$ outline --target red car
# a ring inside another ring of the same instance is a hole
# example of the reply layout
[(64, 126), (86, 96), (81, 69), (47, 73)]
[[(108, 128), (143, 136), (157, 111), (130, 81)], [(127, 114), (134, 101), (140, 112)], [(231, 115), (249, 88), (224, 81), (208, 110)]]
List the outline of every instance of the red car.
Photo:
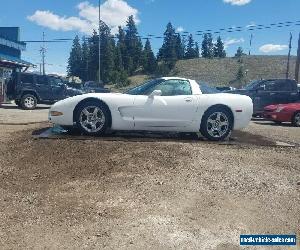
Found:
[(264, 110), (263, 116), (268, 120), (274, 121), (274, 122), (279, 124), (282, 122), (291, 122), (294, 126), (299, 127), (300, 127), (300, 103), (291, 103), (287, 104), (283, 104), (271, 105), (265, 107)]

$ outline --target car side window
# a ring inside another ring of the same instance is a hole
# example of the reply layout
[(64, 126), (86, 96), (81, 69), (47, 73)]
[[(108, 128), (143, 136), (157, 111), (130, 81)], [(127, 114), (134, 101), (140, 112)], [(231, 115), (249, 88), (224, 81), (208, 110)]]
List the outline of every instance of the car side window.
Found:
[(268, 81), (264, 82), (261, 86), (264, 86), (265, 91), (276, 91), (277, 87), (276, 89), (276, 82), (274, 81)]
[(34, 76), (29, 74), (21, 74), (21, 75), (20, 79), (21, 83), (34, 83)]
[(62, 81), (61, 80), (57, 78), (51, 77), (50, 79), (49, 77), (50, 84), (53, 86), (57, 86), (62, 84)]
[(162, 92), (162, 96), (171, 96), (186, 95), (190, 95), (192, 94), (191, 87), (189, 82), (184, 80), (167, 80), (160, 83), (149, 88), (145, 94), (147, 95), (151, 94), (154, 90), (159, 90)]
[(279, 91), (291, 91), (292, 89), (291, 82), (289, 81), (280, 80), (276, 81), (276, 90)]
[(46, 85), (48, 84), (48, 81), (46, 76), (45, 76), (39, 75), (41, 76), (37, 76), (37, 84)]

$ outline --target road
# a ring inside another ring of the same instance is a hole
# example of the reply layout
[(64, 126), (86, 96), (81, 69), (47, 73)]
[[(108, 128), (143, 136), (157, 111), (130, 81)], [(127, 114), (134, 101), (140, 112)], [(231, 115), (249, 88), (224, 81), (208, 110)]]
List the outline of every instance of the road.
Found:
[[(59, 249), (207, 249), (218, 250), (245, 249), (239, 247), (239, 235), (267, 233), (272, 234), (300, 234), (300, 182), (299, 147), (260, 146), (251, 144), (242, 147), (238, 145), (222, 145), (214, 143), (154, 139), (150, 140), (105, 140), (100, 138), (80, 140), (75, 138), (61, 139), (34, 139), (31, 134), (50, 125), (43, 120), (47, 118), (47, 108), (31, 112), (0, 108), (0, 152), (0, 206), (1, 220), (0, 229), (0, 249), (35, 249), (48, 248)], [(293, 128), (288, 125), (276, 126), (260, 121), (253, 121), (246, 131), (254, 135), (267, 136), (271, 139), (298, 143), (300, 139), (299, 128)], [(289, 249), (281, 247), (250, 247), (246, 249)], [(24, 121), (41, 123), (22, 125)]]

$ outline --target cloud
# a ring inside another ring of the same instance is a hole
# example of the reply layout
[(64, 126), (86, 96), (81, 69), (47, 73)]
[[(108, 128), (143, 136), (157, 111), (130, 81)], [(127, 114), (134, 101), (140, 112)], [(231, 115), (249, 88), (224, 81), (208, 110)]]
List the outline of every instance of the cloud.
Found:
[(91, 25), (87, 20), (83, 20), (77, 17), (61, 17), (49, 11), (43, 11), (37, 10), (33, 15), (28, 17), (29, 20), (34, 22), (41, 26), (56, 30), (66, 31), (77, 30), (84, 33), (89, 33), (91, 28), (90, 25)]
[(229, 38), (224, 41), (224, 46), (226, 50), (230, 45), (232, 45), (242, 43), (246, 42), (245, 41), (244, 38), (237, 39), (235, 38)]
[(186, 30), (181, 26), (179, 26), (178, 28), (177, 26), (176, 32), (180, 33)]
[[(99, 11), (98, 6), (95, 6), (86, 1), (78, 4), (77, 8), (79, 12), (77, 17), (72, 17), (60, 16), (48, 10), (37, 10), (33, 15), (26, 17), (31, 21), (36, 23), (41, 26), (49, 28), (54, 30), (67, 31), (79, 31), (83, 33), (89, 34), (98, 27), (98, 19)], [(141, 22), (138, 17), (138, 10), (130, 6), (126, 1), (122, 0), (106, 0), (101, 6), (101, 19), (112, 29), (112, 33), (116, 33), (118, 29), (118, 25), (124, 27), (129, 16), (133, 15), (134, 19), (137, 24)]]
[(223, 0), (224, 3), (228, 3), (232, 5), (235, 5), (240, 6), (245, 5), (251, 2), (253, 0)]
[(259, 52), (260, 51), (264, 53), (267, 53), (276, 52), (288, 49), (288, 46), (286, 45), (280, 45), (270, 44), (266, 44), (262, 46), (259, 48)]

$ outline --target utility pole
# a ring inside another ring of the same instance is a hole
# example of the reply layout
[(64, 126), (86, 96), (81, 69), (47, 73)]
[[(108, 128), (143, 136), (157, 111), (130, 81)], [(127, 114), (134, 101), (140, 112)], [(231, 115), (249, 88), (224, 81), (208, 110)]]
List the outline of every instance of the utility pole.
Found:
[(297, 82), (298, 84), (299, 80), (299, 76), (300, 62), (300, 34), (299, 32), (298, 44), (297, 57), (296, 62), (295, 75), (295, 79)]
[(45, 55), (46, 51), (45, 44), (45, 34), (43, 31), (42, 44), (42, 48), (41, 46), (40, 52), (42, 56), (42, 72), (44, 76), (45, 74)]
[(290, 78), (289, 77), (290, 65), (291, 47), (292, 49), (292, 33), (290, 33), (289, 48), (288, 57), (287, 68), (286, 75), (286, 79)]
[(251, 55), (252, 43), (253, 38), (253, 34), (251, 34), (250, 38), (250, 42), (249, 53), (249, 57)]
[(98, 60), (99, 66), (98, 78), (98, 82), (100, 85), (101, 77), (100, 71), (101, 65), (100, 67), (101, 61), (101, 36), (100, 38), (101, 30), (101, 15), (100, 13), (101, 9), (100, 11), (101, 7), (101, 0), (99, 0), (99, 39), (98, 43), (99, 47), (99, 56)]

